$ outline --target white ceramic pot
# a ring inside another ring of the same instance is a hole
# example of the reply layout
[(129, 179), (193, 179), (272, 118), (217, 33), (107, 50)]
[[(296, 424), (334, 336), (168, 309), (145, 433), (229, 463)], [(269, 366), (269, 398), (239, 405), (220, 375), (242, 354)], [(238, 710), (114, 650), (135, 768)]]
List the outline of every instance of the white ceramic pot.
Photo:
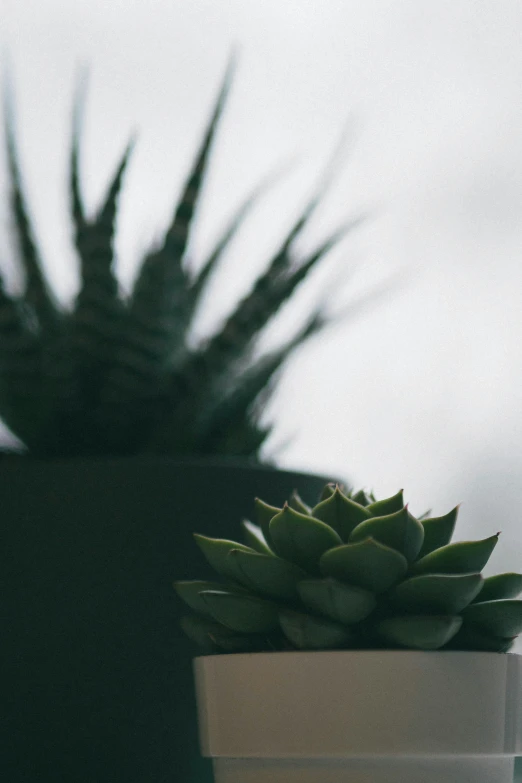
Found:
[(330, 651), (219, 655), (196, 658), (195, 669), (201, 750), (204, 756), (213, 757), (215, 783), (513, 783), (514, 756), (522, 752), (522, 655), (458, 652), (376, 651)]

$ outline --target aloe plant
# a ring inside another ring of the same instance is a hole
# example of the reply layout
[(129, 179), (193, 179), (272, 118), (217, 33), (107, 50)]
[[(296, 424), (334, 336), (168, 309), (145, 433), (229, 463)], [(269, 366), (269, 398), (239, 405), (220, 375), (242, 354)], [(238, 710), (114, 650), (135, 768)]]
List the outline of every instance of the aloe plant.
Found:
[(234, 237), (269, 182), (262, 183), (239, 206), (208, 256), (193, 266), (187, 263), (187, 253), (216, 132), (230, 86), (233, 68), (229, 67), (200, 145), (163, 240), (144, 255), (132, 292), (124, 297), (114, 271), (114, 244), (119, 198), (134, 143), (127, 145), (102, 202), (94, 215), (87, 214), (81, 194), (79, 164), (84, 90), (78, 91), (75, 101), (70, 159), (69, 198), (75, 248), (79, 260), (82, 284), (71, 308), (60, 305), (46, 277), (23, 190), (13, 122), (12, 102), (6, 90), (6, 131), (8, 167), (10, 172), (12, 225), (25, 285), (21, 294), (9, 293), (0, 277), (0, 417), (26, 447), (26, 453), (42, 457), (148, 452), (174, 454), (227, 454), (255, 459), (271, 428), (261, 423), (261, 414), (270, 395), (276, 374), (295, 349), (323, 328), (328, 319), (319, 303), (302, 328), (272, 351), (257, 356), (258, 337), (307, 276), (354, 224), (348, 222), (308, 254), (297, 253), (296, 245), (322, 198), (323, 186), (312, 195), (262, 273), (215, 333), (194, 347), (190, 338), (194, 317)]
[(405, 648), (427, 650), (443, 649), (506, 652), (522, 629), (522, 574), (506, 573), (484, 578), (482, 572), (498, 541), (499, 533), (482, 540), (452, 542), (459, 507), (442, 516), (415, 518), (404, 503), (402, 490), (392, 497), (377, 501), (372, 493), (346, 491), (334, 484), (326, 485), (319, 503), (310, 509), (295, 492), (281, 509), (255, 499), (256, 522), (242, 521), (243, 543), (194, 535), (203, 555), (218, 575), (218, 580), (184, 580), (173, 583), (178, 595), (192, 610), (180, 620), (185, 633), (207, 653), (279, 650), (348, 648), (353, 649)]

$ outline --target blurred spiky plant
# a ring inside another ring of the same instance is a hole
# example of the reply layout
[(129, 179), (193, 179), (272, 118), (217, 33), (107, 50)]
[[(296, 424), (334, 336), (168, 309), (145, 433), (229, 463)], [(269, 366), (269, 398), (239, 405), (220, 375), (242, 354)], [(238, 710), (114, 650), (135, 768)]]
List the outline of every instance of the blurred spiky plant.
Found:
[(86, 455), (153, 453), (208, 455), (219, 454), (256, 458), (269, 433), (260, 416), (273, 388), (274, 377), (296, 348), (323, 328), (328, 319), (319, 304), (298, 333), (271, 351), (255, 355), (259, 336), (300, 284), (352, 226), (350, 222), (327, 238), (313, 253), (298, 257), (295, 245), (320, 202), (325, 189), (319, 186), (254, 284), (213, 335), (192, 348), (188, 341), (195, 313), (230, 244), (267, 183), (262, 184), (242, 202), (206, 260), (192, 273), (187, 262), (187, 250), (218, 124), (229, 91), (234, 64), (228, 67), (219, 95), (163, 241), (144, 255), (131, 294), (122, 295), (114, 270), (114, 239), (119, 197), (133, 144), (127, 146), (98, 211), (92, 216), (85, 212), (79, 180), (79, 151), (83, 90), (76, 94), (70, 157), (69, 199), (75, 247), (80, 265), (80, 289), (71, 309), (59, 304), (45, 275), (24, 194), (14, 131), (12, 102), (6, 89), (6, 135), (12, 223), (25, 284), (21, 295), (9, 294), (0, 279), (0, 417), (33, 455), (44, 457)]

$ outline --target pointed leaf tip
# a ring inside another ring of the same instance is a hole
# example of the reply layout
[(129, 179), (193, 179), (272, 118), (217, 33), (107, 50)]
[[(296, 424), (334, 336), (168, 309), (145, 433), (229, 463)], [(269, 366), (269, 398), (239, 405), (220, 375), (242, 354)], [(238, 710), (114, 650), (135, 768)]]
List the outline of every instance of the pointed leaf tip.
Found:
[(474, 541), (467, 541), (448, 544), (433, 551), (422, 557), (412, 565), (412, 573), (455, 573), (480, 573), (487, 563), (498, 541), (498, 534), (485, 539)]
[(311, 515), (324, 522), (334, 529), (339, 535), (343, 542), (346, 542), (355, 528), (363, 521), (369, 519), (371, 515), (364, 507), (345, 495), (341, 490), (337, 484), (334, 492), (327, 498), (318, 503), (312, 510)]
[(408, 507), (404, 506), (400, 510), (380, 516), (373, 516), (359, 524), (352, 532), (350, 536), (350, 542), (361, 541), (369, 537), (373, 538), (383, 544), (403, 554), (409, 562), (413, 562), (421, 549), (424, 536), (424, 530), (421, 523), (409, 513)]
[(272, 518), (269, 525), (270, 534), (276, 553), (281, 557), (300, 566), (310, 573), (318, 573), (318, 566), (320, 558), (325, 551), (343, 543), (338, 533), (325, 523), (314, 517), (299, 513), (287, 505), (281, 512)]

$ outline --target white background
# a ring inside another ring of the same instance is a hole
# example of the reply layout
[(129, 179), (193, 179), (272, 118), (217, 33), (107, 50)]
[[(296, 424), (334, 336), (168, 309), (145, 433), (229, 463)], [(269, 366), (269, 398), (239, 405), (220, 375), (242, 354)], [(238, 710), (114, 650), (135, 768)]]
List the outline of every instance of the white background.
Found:
[[(386, 495), (404, 487), (413, 511), (430, 507), (442, 514), (462, 500), (460, 533), (478, 536), (504, 531), (490, 567), (521, 570), (522, 544), (521, 286), (522, 282), (522, 4), (513, 0), (363, 0), (28, 0), (0, 0), (0, 36), (16, 84), (19, 134), (27, 189), (50, 276), (64, 301), (72, 298), (78, 282), (66, 215), (66, 158), (72, 93), (77, 66), (89, 61), (91, 70), (82, 166), (87, 204), (94, 209), (130, 131), (138, 129), (139, 141), (126, 184), (118, 243), (118, 268), (124, 286), (131, 281), (140, 252), (166, 223), (205, 122), (233, 44), (241, 47), (239, 68), (219, 138), (193, 253), (197, 262), (236, 203), (264, 173), (286, 161), (296, 161), (291, 173), (268, 197), (239, 237), (199, 328), (202, 333), (211, 328), (243, 292), (299, 209), (347, 124), (349, 139), (346, 163), (303, 243), (309, 248), (347, 216), (368, 210), (372, 219), (350, 236), (301, 293), (295, 307), (277, 326), (282, 331), (332, 278), (337, 282), (330, 298), (334, 310), (381, 282), (399, 277), (400, 283), (359, 317), (333, 328), (302, 350), (288, 366), (268, 415), (278, 423), (267, 454), (291, 437), (279, 457), (279, 465), (333, 473)], [(0, 248), (10, 285), (18, 284), (7, 237), (7, 212), (2, 198)]]

